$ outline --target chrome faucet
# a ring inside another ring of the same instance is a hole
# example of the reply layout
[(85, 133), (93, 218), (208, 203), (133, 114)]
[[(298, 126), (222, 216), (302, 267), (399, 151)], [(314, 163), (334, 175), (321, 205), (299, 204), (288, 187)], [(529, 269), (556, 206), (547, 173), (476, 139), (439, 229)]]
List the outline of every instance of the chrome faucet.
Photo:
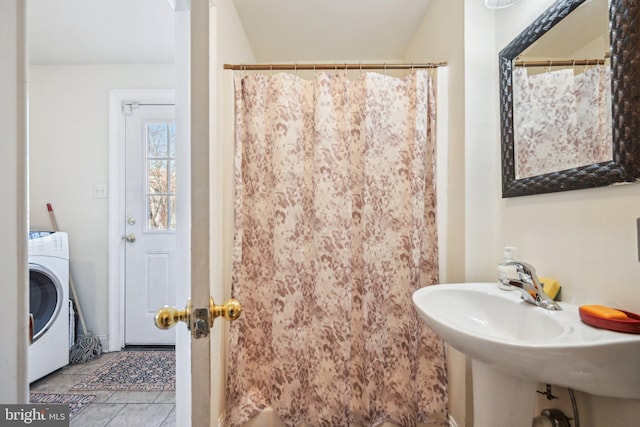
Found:
[(516, 261), (509, 261), (499, 264), (504, 267), (515, 266), (518, 275), (518, 279), (508, 277), (504, 277), (499, 279), (503, 285), (513, 287), (520, 291), (522, 299), (527, 302), (550, 310), (562, 310), (559, 304), (555, 302), (544, 292), (543, 287), (539, 280), (533, 267), (527, 263)]

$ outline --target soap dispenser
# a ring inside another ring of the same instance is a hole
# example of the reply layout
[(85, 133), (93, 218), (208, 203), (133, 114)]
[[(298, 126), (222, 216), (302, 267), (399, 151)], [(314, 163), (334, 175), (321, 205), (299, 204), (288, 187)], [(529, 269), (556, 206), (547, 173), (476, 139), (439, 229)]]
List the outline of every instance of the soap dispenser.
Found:
[(503, 260), (498, 266), (498, 287), (503, 290), (516, 290), (516, 288), (512, 286), (502, 284), (502, 279), (513, 278), (517, 278), (516, 270), (514, 266), (504, 266), (503, 264), (514, 260), (513, 254), (516, 249), (515, 247), (507, 246), (504, 249)]

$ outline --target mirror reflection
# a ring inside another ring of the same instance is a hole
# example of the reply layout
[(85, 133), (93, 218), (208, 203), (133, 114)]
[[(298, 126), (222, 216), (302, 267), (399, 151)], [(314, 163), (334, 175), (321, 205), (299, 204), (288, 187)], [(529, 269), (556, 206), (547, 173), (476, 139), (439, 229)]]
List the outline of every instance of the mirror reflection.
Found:
[(610, 46), (609, 39), (608, 0), (587, 0), (521, 53), (514, 61), (513, 74), (513, 110), (515, 178), (520, 179), (567, 169), (613, 160), (612, 141), (611, 73), (609, 57)]

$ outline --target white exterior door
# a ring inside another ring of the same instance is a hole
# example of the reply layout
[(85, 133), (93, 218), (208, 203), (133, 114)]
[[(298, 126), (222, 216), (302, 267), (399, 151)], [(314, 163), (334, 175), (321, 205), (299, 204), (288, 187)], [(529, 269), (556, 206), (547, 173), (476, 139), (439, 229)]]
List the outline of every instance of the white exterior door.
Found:
[(125, 344), (152, 345), (175, 345), (175, 333), (158, 330), (154, 324), (154, 316), (158, 307), (168, 304), (174, 305), (177, 276), (176, 241), (176, 142), (175, 107), (171, 105), (141, 105), (132, 107), (126, 119), (125, 219), (125, 330)]

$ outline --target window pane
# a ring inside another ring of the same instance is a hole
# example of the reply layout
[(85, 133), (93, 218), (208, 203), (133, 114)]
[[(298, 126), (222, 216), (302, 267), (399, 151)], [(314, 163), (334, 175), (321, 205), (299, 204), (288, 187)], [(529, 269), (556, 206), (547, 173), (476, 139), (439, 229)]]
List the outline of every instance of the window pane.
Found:
[(175, 230), (176, 220), (175, 206), (176, 202), (176, 164), (175, 160), (176, 148), (176, 127), (174, 122), (146, 122), (147, 135), (146, 164), (147, 169), (146, 198), (148, 208), (147, 217), (147, 231), (162, 231)]
[(168, 137), (169, 145), (169, 157), (175, 158), (176, 152), (176, 127), (175, 123), (169, 123), (168, 125), (168, 129), (169, 139)]
[(167, 193), (168, 189), (167, 174), (167, 169), (168, 161), (164, 160), (148, 160), (148, 193)]
[(147, 145), (148, 157), (166, 157), (167, 153), (167, 148), (168, 134), (167, 123), (147, 123)]
[(169, 206), (170, 210), (169, 215), (169, 223), (171, 231), (176, 229), (176, 197), (174, 196), (169, 196)]
[(168, 188), (167, 192), (173, 194), (177, 193), (176, 192), (176, 176), (175, 161), (173, 160), (169, 160), (168, 165), (168, 171), (169, 179)]
[(167, 196), (148, 196), (148, 224), (147, 229), (152, 230), (166, 230), (168, 221), (167, 214), (168, 213)]

